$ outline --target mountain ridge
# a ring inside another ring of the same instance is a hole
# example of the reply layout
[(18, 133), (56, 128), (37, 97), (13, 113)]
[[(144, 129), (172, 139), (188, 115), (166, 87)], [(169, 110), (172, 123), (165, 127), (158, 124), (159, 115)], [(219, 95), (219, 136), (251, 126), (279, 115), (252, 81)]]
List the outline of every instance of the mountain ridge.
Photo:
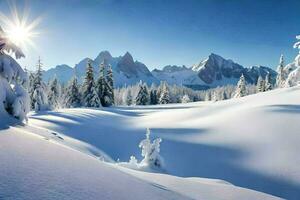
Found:
[(98, 74), (100, 63), (104, 61), (111, 65), (114, 73), (115, 83), (115, 87), (122, 87), (126, 85), (132, 85), (137, 83), (141, 80), (145, 82), (149, 85), (153, 84), (159, 84), (160, 81), (166, 81), (170, 84), (183, 85), (196, 89), (203, 89), (216, 87), (231, 84), (236, 84), (243, 73), (248, 84), (255, 84), (259, 75), (264, 77), (270, 72), (272, 81), (275, 81), (276, 71), (268, 67), (262, 66), (254, 66), (246, 68), (230, 59), (226, 59), (219, 55), (212, 53), (205, 59), (201, 60), (199, 63), (189, 67), (184, 66), (168, 65), (160, 69), (155, 69), (150, 71), (147, 66), (143, 63), (134, 59), (132, 55), (127, 51), (123, 56), (113, 57), (108, 50), (100, 52), (95, 59), (85, 58), (80, 61), (73, 67), (66, 65), (59, 65), (44, 72), (44, 80), (48, 81), (55, 76), (58, 78), (61, 83), (67, 83), (76, 73), (76, 75), (81, 83), (85, 74), (85, 70), (88, 60), (91, 60), (91, 63), (94, 68), (95, 75)]

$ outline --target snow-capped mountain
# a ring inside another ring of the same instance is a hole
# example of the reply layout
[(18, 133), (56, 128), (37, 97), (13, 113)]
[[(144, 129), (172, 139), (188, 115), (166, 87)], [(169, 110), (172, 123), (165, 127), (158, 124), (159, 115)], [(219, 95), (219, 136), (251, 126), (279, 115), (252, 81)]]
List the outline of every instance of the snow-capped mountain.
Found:
[(69, 80), (71, 76), (72, 78), (74, 74), (74, 69), (71, 67), (67, 65), (63, 64), (64, 65), (58, 65), (54, 68), (52, 68), (43, 73), (43, 77), (46, 82), (53, 79), (56, 76), (59, 81), (66, 82), (63, 80)]
[(209, 57), (190, 67), (182, 66), (165, 66), (162, 70), (154, 69), (151, 73), (146, 65), (138, 61), (135, 61), (130, 53), (126, 52), (123, 56), (114, 57), (107, 51), (102, 51), (95, 59), (85, 58), (82, 60), (72, 68), (67, 65), (60, 65), (48, 70), (44, 72), (44, 80), (47, 82), (55, 76), (63, 83), (66, 83), (75, 73), (81, 82), (85, 76), (86, 66), (89, 59), (90, 59), (94, 68), (95, 75), (97, 75), (99, 70), (99, 66), (104, 60), (113, 67), (115, 86), (118, 87), (135, 84), (141, 80), (148, 84), (157, 83), (161, 81), (166, 81), (170, 84), (184, 85), (196, 89), (203, 89), (232, 84), (236, 84), (243, 72), (247, 83), (255, 84), (259, 75), (265, 77), (269, 72), (274, 82), (275, 81), (276, 71), (264, 66), (254, 66), (250, 68), (245, 68), (242, 66), (229, 59), (228, 60), (218, 55), (214, 54), (209, 55)]
[(75, 74), (82, 82), (85, 75), (88, 60), (92, 61), (91, 63), (94, 68), (94, 72), (96, 76), (99, 71), (99, 67), (101, 63), (105, 60), (107, 64), (111, 65), (114, 73), (115, 86), (120, 87), (126, 85), (130, 85), (138, 83), (141, 80), (149, 84), (154, 83), (158, 83), (158, 81), (143, 63), (134, 60), (132, 56), (129, 52), (126, 52), (124, 56), (114, 57), (107, 51), (101, 51), (95, 59), (85, 58), (82, 60), (72, 68), (66, 65), (60, 65), (48, 70), (44, 72), (44, 80), (48, 81), (55, 76), (59, 79), (60, 82), (64, 83), (68, 82)]
[(227, 60), (216, 54), (211, 54), (208, 58), (196, 64), (189, 68), (184, 66), (180, 67), (176, 66), (167, 66), (160, 70), (156, 69), (152, 71), (153, 75), (160, 80), (165, 80), (171, 84), (180, 84), (188, 86), (194, 88), (208, 88), (220, 86), (230, 84), (236, 84), (240, 77), (243, 72), (247, 83), (253, 84), (256, 83), (258, 77), (260, 74), (263, 78), (269, 73), (271, 74), (271, 78), (275, 81), (275, 77), (277, 73), (273, 70), (267, 67), (261, 66), (254, 66), (249, 68), (245, 68), (231, 60)]

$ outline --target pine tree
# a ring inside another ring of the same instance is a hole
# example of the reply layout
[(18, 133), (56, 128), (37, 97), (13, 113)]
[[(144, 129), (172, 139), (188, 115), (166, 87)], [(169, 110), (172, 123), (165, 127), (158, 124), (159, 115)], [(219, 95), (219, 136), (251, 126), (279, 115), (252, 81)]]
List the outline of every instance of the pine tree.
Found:
[(42, 63), (40, 58), (39, 57), (37, 67), (37, 71), (35, 75), (34, 74), (33, 85), (33, 90), (31, 102), (31, 108), (37, 111), (43, 110), (48, 108), (48, 101), (47, 96), (45, 90), (46, 90), (45, 87), (44, 83), (42, 81)]
[(158, 102), (157, 94), (157, 90), (154, 84), (152, 84), (150, 88), (150, 104), (152, 105), (156, 105)]
[(135, 100), (137, 106), (138, 105), (147, 105), (149, 102), (149, 95), (147, 87), (142, 81), (141, 82), (140, 80), (138, 93)]
[(133, 99), (131, 92), (131, 90), (129, 89), (127, 90), (126, 99), (126, 105), (132, 105), (132, 97)]
[(163, 82), (161, 91), (159, 99), (159, 104), (166, 104), (170, 103), (170, 101), (169, 90), (166, 82)]
[(212, 97), (212, 101), (216, 102), (217, 101), (219, 100), (218, 93), (218, 92), (219, 91), (215, 90), (211, 93), (213, 94)]
[(27, 88), (30, 100), (30, 109), (34, 109), (34, 104), (33, 100), (34, 102), (33, 96), (35, 87), (34, 89), (35, 75), (34, 73), (30, 73), (29, 76), (29, 84), (28, 88)]
[(76, 76), (74, 76), (74, 77), (69, 83), (66, 89), (65, 100), (65, 106), (68, 108), (80, 107), (81, 104), (80, 99), (81, 99), (80, 96), (79, 87)]
[(257, 82), (256, 88), (257, 92), (262, 92), (266, 91), (265, 88), (265, 82), (261, 76), (259, 76)]
[(211, 92), (210, 91), (206, 91), (205, 97), (205, 101), (210, 101), (212, 99), (211, 94)]
[(246, 85), (244, 75), (242, 74), (239, 81), (238, 81), (236, 90), (235, 95), (234, 97), (236, 98), (243, 97), (247, 95), (246, 89)]
[(181, 99), (181, 103), (187, 103), (191, 102), (189, 95), (185, 94), (186, 95), (183, 95)]
[(109, 66), (107, 71), (106, 82), (107, 82), (106, 86), (105, 99), (105, 104), (103, 105), (107, 106), (110, 106), (114, 104), (114, 90), (113, 75), (113, 71), (111, 66)]
[(48, 96), (47, 94), (48, 99), (48, 103), (51, 109), (56, 109), (60, 107), (60, 100), (59, 102), (60, 94), (60, 89), (58, 81), (56, 77), (55, 77), (51, 83), (50, 81), (48, 92)]
[(286, 76), (284, 70), (284, 59), (282, 54), (280, 57), (279, 65), (277, 69), (276, 85), (276, 87), (282, 88), (283, 87), (284, 87)]
[(224, 90), (220, 92), (220, 100), (226, 100), (227, 98), (226, 92)]
[(271, 80), (270, 74), (269, 72), (266, 76), (265, 81), (265, 91), (268, 91), (273, 89), (273, 86)]
[(105, 105), (105, 101), (104, 98), (107, 85), (105, 77), (105, 69), (106, 65), (106, 61), (104, 58), (104, 60), (100, 65), (99, 76), (96, 83), (96, 88), (98, 95), (98, 96), (100, 100), (102, 105)]
[(91, 63), (90, 59), (87, 64), (86, 74), (84, 82), (82, 88), (82, 102), (83, 106), (88, 107), (101, 107), (101, 103), (97, 93), (95, 85), (94, 80), (93, 68), (91, 64)]

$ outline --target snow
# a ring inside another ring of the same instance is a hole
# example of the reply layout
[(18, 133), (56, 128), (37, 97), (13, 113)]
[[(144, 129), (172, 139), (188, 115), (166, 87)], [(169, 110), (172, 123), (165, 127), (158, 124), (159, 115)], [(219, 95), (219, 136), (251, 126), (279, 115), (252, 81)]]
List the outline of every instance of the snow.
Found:
[[(0, 129), (0, 196), (12, 199), (30, 199), (34, 197), (40, 199), (206, 199), (277, 199), (276, 196), (288, 199), (300, 199), (299, 141), (300, 87), (296, 87), (279, 89), (240, 98), (215, 102), (204, 102), (150, 106), (121, 107), (94, 109), (63, 109), (56, 112), (48, 112), (30, 113), (28, 126), (4, 128)], [(131, 155), (135, 155), (137, 160), (142, 160), (139, 144), (144, 138), (145, 128), (151, 128), (151, 139), (162, 138), (159, 154), (164, 158), (164, 170), (159, 173), (152, 173), (133, 170), (117, 165), (115, 161), (125, 162), (129, 160)]]
[(29, 110), (29, 98), (27, 93), (24, 87), (27, 83), (27, 75), (22, 69), (20, 65), (11, 57), (5, 54), (0, 54), (0, 117), (4, 113), (8, 113), (21, 120), (22, 121), (27, 119), (26, 115)]

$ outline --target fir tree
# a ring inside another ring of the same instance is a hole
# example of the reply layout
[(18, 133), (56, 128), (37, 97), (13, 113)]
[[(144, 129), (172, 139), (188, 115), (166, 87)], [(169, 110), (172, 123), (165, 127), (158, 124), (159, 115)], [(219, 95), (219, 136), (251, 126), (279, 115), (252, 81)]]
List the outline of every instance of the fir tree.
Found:
[(131, 90), (129, 89), (127, 90), (126, 99), (126, 105), (132, 105), (132, 97), (133, 99), (131, 92)]
[(239, 81), (238, 81), (236, 90), (235, 95), (234, 97), (236, 98), (243, 97), (247, 95), (246, 92), (246, 85), (244, 75), (242, 74)]
[(103, 105), (107, 106), (110, 106), (114, 104), (114, 90), (113, 75), (113, 71), (111, 66), (109, 66), (107, 72), (106, 80), (107, 84), (106, 83), (105, 99), (105, 104)]
[(269, 72), (266, 76), (265, 81), (265, 91), (268, 91), (273, 89), (273, 86), (271, 80), (270, 74)]
[(141, 82), (140, 80), (138, 93), (135, 100), (137, 106), (138, 105), (147, 105), (149, 102), (149, 95), (147, 87), (142, 81)]
[(211, 92), (209, 91), (207, 91), (205, 97), (205, 101), (210, 101), (212, 99), (211, 96)]
[(38, 111), (49, 108), (48, 107), (48, 102), (47, 97), (45, 91), (45, 86), (43, 82), (42, 81), (42, 63), (40, 58), (39, 57), (37, 67), (37, 71), (33, 79), (33, 91), (31, 99), (31, 108), (35, 110), (36, 111)]
[(161, 91), (159, 99), (159, 104), (166, 104), (170, 103), (170, 101), (169, 90), (166, 82), (163, 82)]
[(100, 65), (99, 76), (96, 83), (96, 88), (98, 95), (98, 96), (100, 100), (102, 105), (106, 104), (105, 103), (105, 102), (104, 98), (107, 85), (105, 77), (105, 69), (106, 65), (106, 61), (104, 58), (104, 60)]
[(282, 54), (280, 57), (279, 65), (277, 69), (276, 85), (276, 87), (280, 87), (278, 88), (284, 87), (285, 81), (286, 76), (284, 70), (284, 59)]
[(261, 76), (259, 76), (257, 82), (256, 88), (257, 92), (264, 92), (265, 90), (265, 82)]
[(94, 80), (93, 68), (91, 64), (91, 63), (90, 59), (87, 64), (86, 74), (84, 82), (82, 88), (82, 102), (83, 106), (88, 107), (101, 107), (101, 103), (96, 90)]
[(68, 108), (80, 107), (81, 104), (80, 99), (81, 99), (80, 96), (79, 87), (76, 76), (74, 76), (74, 77), (69, 83), (68, 87), (66, 88), (65, 99), (65, 106)]
[(156, 89), (154, 84), (152, 84), (150, 90), (150, 103), (151, 105), (155, 105), (158, 104), (157, 91), (157, 89)]
[(191, 102), (190, 97), (186, 94), (184, 95), (183, 95), (181, 99), (181, 103), (187, 103)]
[(226, 100), (227, 98), (226, 92), (223, 90), (222, 92), (221, 90), (220, 96), (220, 100)]
[(59, 102), (60, 95), (60, 91), (59, 84), (56, 77), (55, 77), (51, 83), (50, 81), (48, 92), (48, 96), (47, 94), (48, 99), (48, 103), (51, 109), (55, 109), (60, 107), (60, 100)]

